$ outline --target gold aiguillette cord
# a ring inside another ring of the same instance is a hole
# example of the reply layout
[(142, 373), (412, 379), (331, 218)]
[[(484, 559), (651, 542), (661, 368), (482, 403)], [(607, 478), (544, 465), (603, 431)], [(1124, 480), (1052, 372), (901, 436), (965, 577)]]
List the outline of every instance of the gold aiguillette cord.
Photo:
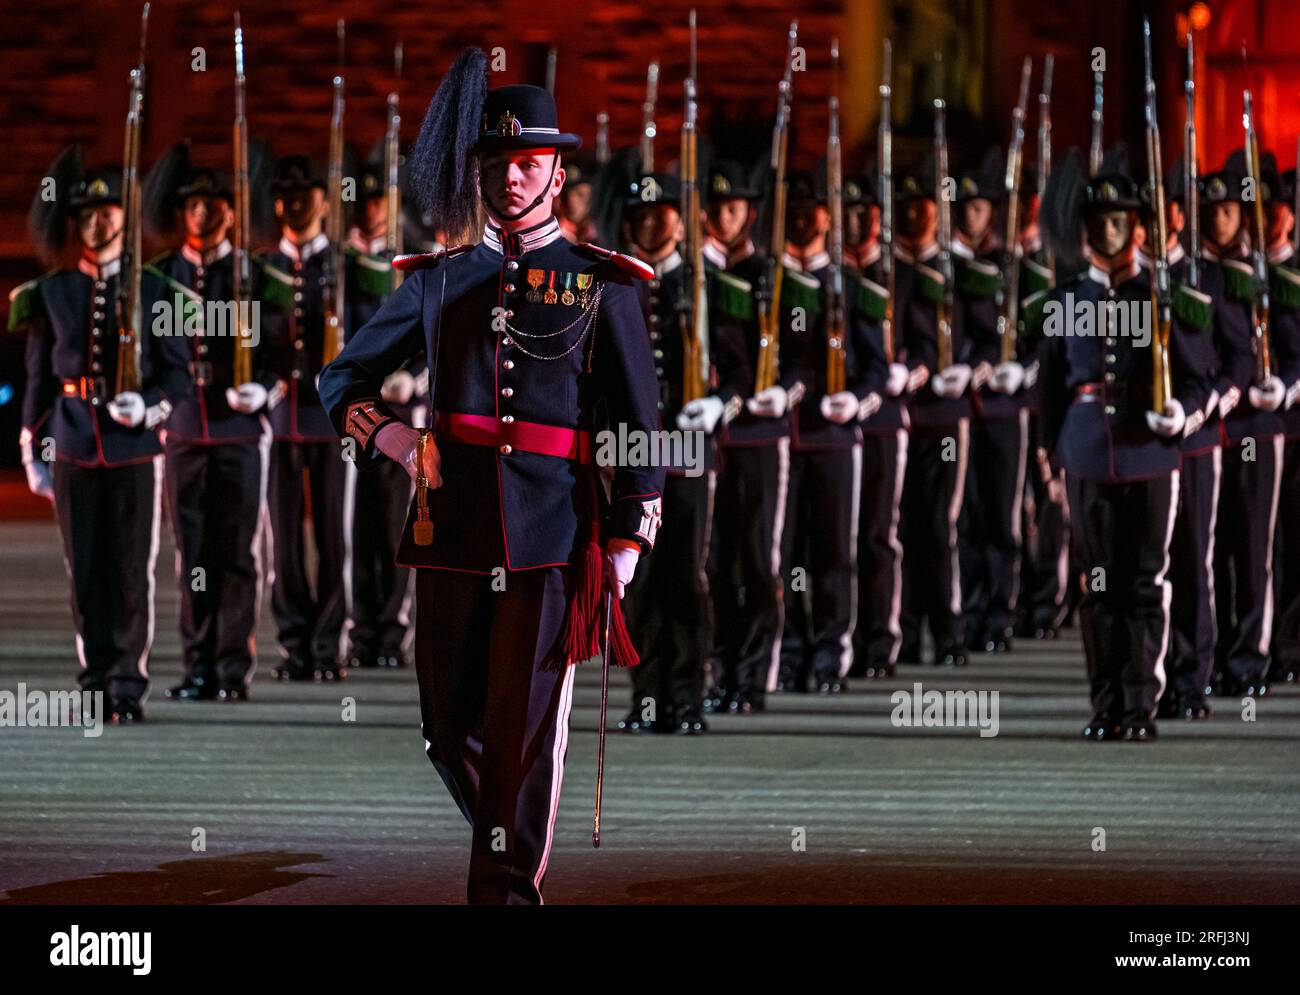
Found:
[(433, 541), (433, 524), (430, 518), (428, 507), (428, 481), (425, 471), (425, 453), (429, 434), (429, 430), (422, 430), (418, 437), (416, 449), (417, 469), (416, 488), (417, 510), (416, 519), (413, 525), (413, 536), (416, 546), (430, 546)]

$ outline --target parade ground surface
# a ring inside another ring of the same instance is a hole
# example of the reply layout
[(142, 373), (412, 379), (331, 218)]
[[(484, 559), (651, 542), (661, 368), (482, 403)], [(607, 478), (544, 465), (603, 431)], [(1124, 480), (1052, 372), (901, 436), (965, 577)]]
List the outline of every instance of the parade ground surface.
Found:
[[(975, 657), (964, 671), (904, 666), (897, 682), (856, 682), (841, 696), (775, 695), (762, 716), (713, 718), (710, 735), (608, 738), (603, 846), (590, 846), (601, 672), (588, 664), (578, 677), (566, 774), (547, 888), (552, 903), (906, 903), (1293, 902), (1300, 898), (1300, 763), (1300, 693), (1292, 686), (1259, 701), (1256, 721), (1243, 721), (1241, 704), (1216, 700), (1214, 719), (1204, 723), (1162, 722), (1157, 744), (1087, 744), (1077, 736), (1088, 717), (1081, 647), (1073, 629), (1056, 643), (1020, 642), (1008, 657)], [(0, 903), (454, 903), (463, 901), (470, 833), (423, 753), (413, 671), (357, 671), (342, 685), (277, 684), (268, 676), (276, 643), (266, 610), (258, 636), (262, 659), (248, 704), (172, 704), (161, 693), (180, 676), (172, 547), (165, 529), (158, 564), (157, 630), (146, 724), (86, 739), (78, 729), (0, 728)], [(39, 516), (0, 524), (0, 689), (68, 687), (76, 668), (64, 570), (54, 524)], [(998, 691), (999, 734), (981, 738), (976, 728), (908, 728), (891, 725), (891, 692), (919, 681), (928, 689)], [(610, 728), (626, 707), (629, 682), (617, 672), (611, 688)], [(344, 697), (355, 699), (355, 722), (343, 719)]]

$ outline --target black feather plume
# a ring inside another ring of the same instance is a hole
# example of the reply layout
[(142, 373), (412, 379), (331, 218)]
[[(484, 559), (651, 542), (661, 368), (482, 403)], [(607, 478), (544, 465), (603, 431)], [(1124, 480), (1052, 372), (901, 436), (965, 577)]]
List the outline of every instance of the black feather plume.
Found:
[(1053, 168), (1046, 186), (1040, 210), (1040, 225), (1055, 261), (1058, 285), (1065, 283), (1084, 270), (1082, 215), (1084, 202), (1085, 184), (1081, 153), (1078, 148), (1072, 146)]
[(146, 237), (161, 241), (170, 241), (174, 236), (178, 226), (175, 194), (191, 172), (192, 164), (191, 150), (188, 142), (179, 142), (168, 149), (147, 173), (142, 188), (142, 210)]
[(1121, 175), (1126, 177), (1133, 178), (1133, 174), (1130, 170), (1130, 161), (1127, 143), (1123, 142), (1118, 142), (1105, 152), (1099, 170), (1099, 175)]
[(275, 215), (273, 195), (271, 189), (271, 183), (274, 165), (274, 155), (268, 142), (260, 138), (250, 138), (248, 148), (250, 248), (254, 248), (274, 242), (278, 238), (279, 228)]
[(640, 149), (634, 145), (617, 149), (597, 175), (593, 188), (590, 215), (596, 225), (602, 245), (608, 248), (621, 249), (623, 208), (634, 182), (640, 179), (641, 166)]
[(487, 89), (487, 56), (480, 48), (473, 47), (463, 50), (441, 82), (431, 101), (412, 152), (410, 164), (412, 184), (424, 212), (434, 227), (446, 231), (450, 240), (455, 240), (472, 230), (478, 218), (478, 197), (476, 169), (471, 161), (471, 151), (478, 135)]
[(69, 201), (74, 187), (84, 176), (84, 165), (82, 147), (78, 142), (64, 149), (45, 173), (29, 210), (28, 223), (29, 235), (40, 259), (47, 265), (57, 265), (67, 242)]

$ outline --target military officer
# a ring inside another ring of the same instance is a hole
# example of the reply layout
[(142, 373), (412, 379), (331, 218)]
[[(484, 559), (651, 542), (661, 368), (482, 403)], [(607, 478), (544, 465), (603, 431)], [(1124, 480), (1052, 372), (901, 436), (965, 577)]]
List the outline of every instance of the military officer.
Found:
[[(154, 569), (158, 548), (163, 476), (162, 449), (156, 432), (185, 388), (182, 372), (174, 367), (161, 335), (152, 334), (154, 319), (168, 317), (145, 309), (137, 334), (138, 350), (119, 342), (118, 329), (124, 237), (121, 172), (112, 168), (83, 170), (80, 145), (63, 151), (46, 175), (53, 181), (54, 198), (38, 195), (31, 210), (32, 234), (40, 255), (56, 269), (22, 288), (14, 304), (28, 333), (20, 450), (31, 491), (53, 501), (68, 568), (82, 690), (105, 693), (113, 723), (142, 722), (154, 629)], [(162, 297), (152, 275), (141, 274), (141, 304)], [(76, 230), (77, 260), (71, 268), (61, 265), (71, 230)], [(137, 366), (137, 377), (122, 362)]]
[[(471, 902), (540, 903), (550, 854), (566, 749), (576, 663), (599, 653), (605, 613), (600, 588), (621, 599), (641, 555), (653, 545), (662, 515), (663, 471), (631, 450), (620, 460), (616, 439), (648, 440), (658, 429), (657, 384), (648, 332), (634, 281), (652, 274), (642, 263), (598, 247), (568, 243), (552, 213), (563, 182), (560, 153), (578, 148), (579, 138), (559, 130), (554, 100), (541, 87), (506, 86), (486, 92), (487, 56), (475, 48), (462, 53), (442, 82), (413, 154), (414, 179), (440, 228), (461, 232), (483, 206), (488, 218), (480, 243), (402, 262), (411, 269), (402, 284), (321, 376), (322, 401), (338, 431), (356, 441), (359, 460), (393, 459), (423, 480), (402, 538), (399, 561), (417, 568), (416, 664), (426, 751), (473, 830), (468, 893)], [(384, 378), (423, 351), (429, 357), (433, 440), (396, 418), (380, 395)], [(616, 600), (610, 611), (614, 662), (636, 662)], [(604, 515), (597, 462), (614, 471)], [(605, 409), (613, 438), (594, 435), (597, 406)], [(472, 148), (478, 168), (458, 157), (455, 149)]]
[(594, 155), (584, 150), (565, 158), (566, 179), (563, 191), (556, 201), (556, 214), (565, 237), (576, 243), (592, 241), (597, 237), (597, 230), (592, 209), (594, 184), (600, 168)]

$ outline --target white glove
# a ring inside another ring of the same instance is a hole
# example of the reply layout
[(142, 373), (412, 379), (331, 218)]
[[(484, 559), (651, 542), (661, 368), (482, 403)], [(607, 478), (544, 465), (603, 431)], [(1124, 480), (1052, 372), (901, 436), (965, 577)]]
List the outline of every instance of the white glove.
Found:
[(1258, 409), (1270, 412), (1276, 411), (1282, 404), (1286, 397), (1286, 389), (1284, 384), (1277, 376), (1269, 376), (1262, 387), (1251, 386), (1248, 391), (1249, 400), (1252, 406)]
[(914, 393), (926, 384), (930, 377), (929, 367), (919, 366), (909, 372), (907, 387), (908, 391)]
[(907, 388), (909, 377), (909, 370), (903, 363), (890, 363), (885, 388), (886, 396), (897, 397)]
[(1008, 395), (1015, 394), (1025, 383), (1027, 375), (1026, 368), (1018, 362), (1008, 361), (999, 364), (994, 368), (990, 382), (990, 389), (996, 392)]
[(956, 399), (962, 396), (970, 382), (972, 375), (972, 369), (967, 364), (954, 364), (931, 380), (931, 387), (938, 396), (949, 399)]
[(819, 410), (824, 418), (836, 424), (845, 424), (858, 416), (860, 403), (856, 395), (847, 391), (841, 391), (834, 394), (823, 396), (819, 404)]
[(703, 431), (711, 434), (724, 413), (725, 405), (718, 397), (710, 396), (694, 400), (685, 405), (677, 417), (678, 428), (687, 431)]
[(145, 402), (139, 393), (129, 391), (120, 393), (107, 404), (106, 408), (111, 418), (118, 423), (129, 428), (139, 427), (143, 422), (145, 417)]
[(401, 405), (408, 403), (414, 395), (416, 383), (414, 377), (408, 372), (401, 369), (387, 376), (382, 385), (380, 395), (382, 400)]
[(977, 391), (991, 380), (993, 373), (993, 368), (991, 364), (986, 361), (981, 361), (973, 370), (971, 378), (971, 385), (973, 389)]
[(252, 414), (258, 411), (266, 404), (268, 397), (268, 390), (260, 384), (252, 382), (239, 385), (237, 388), (228, 388), (225, 395), (228, 404), (233, 410), (248, 414)]
[(879, 411), (882, 406), (882, 397), (877, 393), (871, 392), (860, 402), (857, 414), (858, 421), (864, 421)]
[[(390, 422), (381, 427), (375, 438), (375, 447), (406, 470), (412, 482), (416, 481), (418, 475), (416, 463), (420, 431), (399, 422)], [(426, 444), (424, 464), (425, 475), (431, 490), (441, 486), (442, 480), (440, 472), (440, 453), (435, 440), (431, 434)]]
[(1039, 364), (1036, 359), (1026, 367), (1025, 374), (1024, 386), (1026, 390), (1033, 388), (1036, 383), (1039, 371)]
[(751, 414), (761, 417), (779, 418), (786, 412), (788, 405), (788, 396), (786, 390), (777, 384), (746, 400), (746, 406)]
[(1165, 438), (1170, 438), (1181, 434), (1185, 425), (1186, 419), (1183, 407), (1180, 402), (1175, 399), (1171, 399), (1166, 402), (1164, 416), (1151, 411), (1146, 411), (1145, 416), (1148, 426), (1153, 433)]
[(640, 555), (640, 548), (633, 543), (611, 542), (604, 551), (604, 577), (606, 585), (619, 601), (623, 598), (626, 586), (632, 581)]
[(1224, 419), (1236, 406), (1240, 398), (1240, 390), (1235, 386), (1229, 388), (1219, 399), (1219, 415), (1220, 419)]
[(52, 466), (44, 460), (33, 460), (24, 464), (24, 468), (29, 489), (33, 495), (51, 500), (53, 499), (52, 475)]

